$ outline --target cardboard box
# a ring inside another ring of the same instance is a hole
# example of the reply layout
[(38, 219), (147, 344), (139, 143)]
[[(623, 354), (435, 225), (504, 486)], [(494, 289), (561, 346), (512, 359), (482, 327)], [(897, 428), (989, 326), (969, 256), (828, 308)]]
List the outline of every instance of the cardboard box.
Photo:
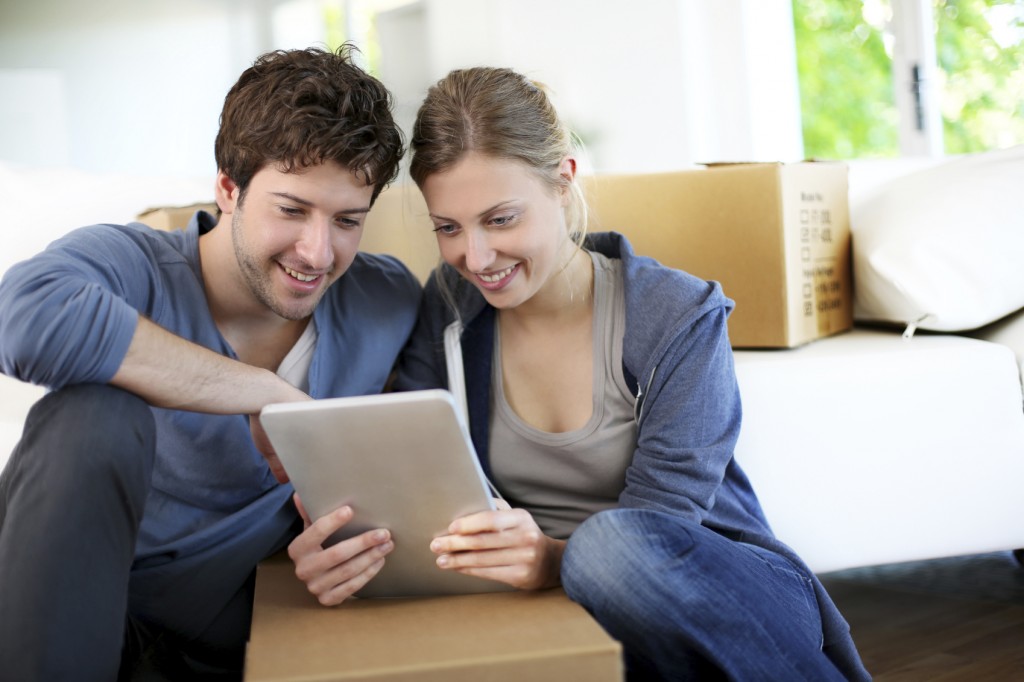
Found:
[(139, 214), (136, 218), (137, 221), (158, 229), (167, 231), (177, 229), (185, 229), (194, 213), (198, 210), (204, 210), (216, 216), (218, 206), (214, 203), (196, 203), (185, 206), (165, 207), (156, 207), (147, 209)]
[(360, 249), (370, 253), (385, 253), (394, 255), (404, 262), (423, 283), (440, 261), (437, 242), (424, 200), (418, 188), (412, 182), (392, 185), (380, 194), (366, 219)]
[(560, 589), (535, 592), (516, 592), (410, 599), (354, 600), (335, 608), (320, 606), (296, 577), (288, 557), (279, 555), (259, 564), (251, 632), (246, 659), (246, 682), (365, 680), (376, 682), (501, 682), (586, 680), (598, 682), (622, 680), (621, 648), (581, 607), (568, 599)]
[(617, 230), (629, 237), (636, 253), (651, 256), (666, 265), (686, 271), (704, 279), (720, 282), (726, 295), (737, 303), (728, 323), (731, 343), (736, 348), (787, 348), (850, 329), (853, 325), (847, 166), (837, 163), (805, 163), (727, 164), (689, 171), (629, 176), (597, 176), (590, 181), (588, 195), (592, 211), (591, 230)]

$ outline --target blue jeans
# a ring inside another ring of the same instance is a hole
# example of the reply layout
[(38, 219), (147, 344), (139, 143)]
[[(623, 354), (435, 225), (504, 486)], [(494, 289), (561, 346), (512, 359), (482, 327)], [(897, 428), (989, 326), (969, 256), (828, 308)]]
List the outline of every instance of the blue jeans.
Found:
[(654, 679), (816, 680), (840, 680), (845, 678), (822, 651), (822, 620), (810, 580), (782, 556), (755, 546), (730, 540), (708, 529), (662, 512), (634, 509), (614, 509), (592, 516), (571, 535), (563, 560), (562, 581), (568, 596), (585, 607), (610, 635), (622, 643), (629, 680)]
[[(208, 552), (170, 558), (160, 566), (141, 569), (134, 560), (135, 544), (150, 488), (156, 445), (156, 428), (150, 407), (138, 397), (108, 386), (83, 384), (48, 394), (31, 409), (23, 436), (0, 477), (0, 680), (240, 679), (251, 614), (255, 564), (291, 538), (293, 510), (285, 510)], [(187, 623), (192, 631), (183, 636), (179, 626)], [(213, 616), (198, 616), (207, 605)], [(162, 624), (159, 619), (180, 624), (174, 628)]]

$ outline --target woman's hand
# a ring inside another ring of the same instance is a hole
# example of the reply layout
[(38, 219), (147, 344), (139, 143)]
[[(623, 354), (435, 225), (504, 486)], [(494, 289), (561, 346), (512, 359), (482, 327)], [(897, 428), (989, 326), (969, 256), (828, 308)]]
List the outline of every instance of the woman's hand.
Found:
[(296, 576), (306, 584), (308, 590), (324, 605), (330, 606), (339, 604), (367, 584), (383, 567), (386, 555), (392, 551), (394, 546), (388, 530), (380, 529), (365, 532), (324, 549), (321, 543), (352, 520), (352, 507), (344, 506), (312, 523), (296, 494), (293, 499), (306, 524), (305, 530), (290, 543), (288, 553), (295, 565)]
[(440, 568), (505, 583), (520, 589), (530, 590), (557, 586), (560, 582), (560, 571), (565, 542), (544, 535), (529, 512), (522, 509), (512, 509), (502, 500), (497, 500), (499, 510), (480, 512), (457, 519), (448, 528), (448, 534), (434, 539), (429, 547), (437, 556), (437, 564)]

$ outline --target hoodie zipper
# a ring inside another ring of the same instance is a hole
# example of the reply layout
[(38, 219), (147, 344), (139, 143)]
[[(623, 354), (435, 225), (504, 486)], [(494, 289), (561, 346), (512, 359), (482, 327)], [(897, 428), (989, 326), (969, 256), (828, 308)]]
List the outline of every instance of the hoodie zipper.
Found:
[(644, 394), (649, 391), (653, 381), (658, 365), (655, 365), (650, 374), (646, 387), (642, 386), (638, 384), (638, 392), (636, 398), (634, 410), (634, 415), (638, 427), (643, 414)]

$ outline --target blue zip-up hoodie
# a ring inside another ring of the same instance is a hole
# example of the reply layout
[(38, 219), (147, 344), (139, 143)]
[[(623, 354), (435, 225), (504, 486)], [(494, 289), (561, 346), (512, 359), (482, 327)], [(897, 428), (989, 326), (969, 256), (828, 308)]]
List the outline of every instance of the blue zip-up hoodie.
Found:
[[(851, 679), (869, 679), (851, 638), (847, 624), (816, 577), (796, 554), (772, 534), (749, 482), (732, 455), (741, 424), (741, 404), (725, 322), (733, 305), (718, 285), (663, 266), (650, 258), (635, 256), (626, 238), (616, 233), (589, 234), (584, 247), (622, 261), (626, 309), (626, 329), (623, 344), (623, 369), (636, 397), (637, 444), (619, 500), (620, 507), (649, 509), (670, 513), (705, 526), (730, 539), (763, 547), (787, 557), (814, 587), (823, 622), (822, 648), (842, 673)], [(444, 295), (434, 276), (428, 281), (416, 332), (401, 361), (396, 389), (409, 390), (448, 386), (443, 330), (457, 319), (448, 299), (456, 301), (463, 330), (461, 339), (471, 437), (485, 471), (489, 471), (489, 411), (495, 311), (480, 293), (447, 265), (442, 270), (449, 296)]]

